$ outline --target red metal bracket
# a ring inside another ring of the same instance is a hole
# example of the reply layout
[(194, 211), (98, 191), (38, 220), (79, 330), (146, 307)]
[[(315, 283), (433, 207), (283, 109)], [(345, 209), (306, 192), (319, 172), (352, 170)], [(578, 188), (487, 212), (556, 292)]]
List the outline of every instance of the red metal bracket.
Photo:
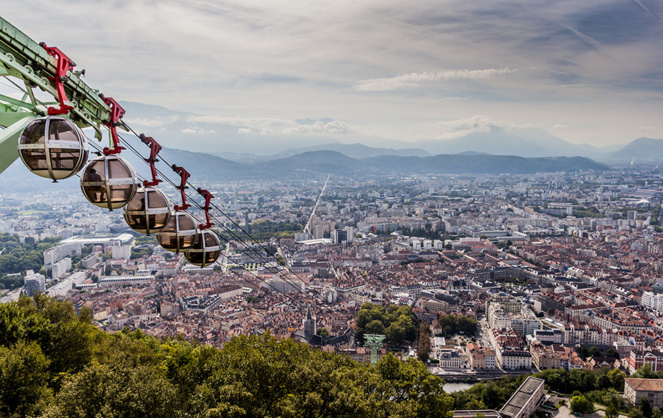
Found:
[(55, 115), (66, 114), (74, 108), (64, 102), (68, 102), (66, 95), (63, 82), (66, 80), (67, 71), (72, 70), (76, 65), (75, 63), (56, 47), (48, 47), (43, 41), (39, 44), (46, 50), (48, 54), (53, 56), (57, 59), (56, 72), (55, 77), (49, 77), (49, 79), (55, 82), (60, 108), (49, 107), (47, 111), (48, 115)]
[(182, 167), (177, 166), (172, 164), (172, 169), (181, 177), (181, 181), (180, 186), (175, 187), (181, 191), (182, 205), (174, 205), (174, 209), (177, 211), (187, 210), (191, 205), (186, 203), (186, 196), (185, 191), (187, 188), (186, 184), (188, 179), (190, 175), (187, 170)]
[(208, 229), (212, 226), (214, 225), (214, 224), (210, 222), (209, 210), (210, 204), (211, 199), (214, 197), (211, 193), (206, 190), (200, 189), (201, 188), (197, 189), (198, 193), (202, 195), (205, 199), (205, 204), (203, 207), (204, 212), (205, 210), (206, 220), (206, 224), (199, 224), (199, 229)]
[(152, 137), (147, 137), (143, 134), (140, 134), (139, 139), (140, 137), (141, 141), (150, 147), (150, 154), (149, 158), (143, 158), (150, 166), (152, 177), (152, 181), (144, 180), (142, 185), (145, 187), (156, 187), (163, 180), (157, 179), (157, 174), (155, 164), (159, 160), (155, 159), (162, 148)]
[(117, 127), (119, 124), (119, 120), (125, 115), (125, 110), (111, 97), (106, 98), (103, 94), (100, 94), (100, 98), (111, 108), (110, 120), (104, 124), (109, 127), (111, 137), (113, 145), (112, 149), (107, 147), (105, 147), (102, 151), (104, 155), (116, 154), (120, 154), (121, 150), (126, 149), (121, 146), (117, 131)]

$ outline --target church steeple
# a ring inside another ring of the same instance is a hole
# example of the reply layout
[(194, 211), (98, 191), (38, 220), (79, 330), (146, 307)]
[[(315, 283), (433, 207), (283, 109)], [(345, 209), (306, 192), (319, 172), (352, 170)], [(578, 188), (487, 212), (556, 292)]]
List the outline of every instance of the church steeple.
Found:
[(316, 331), (316, 319), (314, 315), (312, 314), (312, 310), (309, 306), (307, 309), (307, 314), (303, 322), (304, 334), (307, 335), (315, 335)]

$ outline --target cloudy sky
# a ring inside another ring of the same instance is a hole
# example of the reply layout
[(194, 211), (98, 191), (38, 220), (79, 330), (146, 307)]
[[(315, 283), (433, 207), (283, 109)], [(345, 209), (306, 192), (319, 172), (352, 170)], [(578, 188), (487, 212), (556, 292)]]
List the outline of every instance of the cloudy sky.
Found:
[[(59, 47), (87, 71), (86, 83), (120, 100), (152, 104), (202, 115), (188, 118), (185, 135), (210, 134), (212, 123), (236, 126), (237, 134), (274, 136), (277, 141), (291, 135), (324, 134), (343, 142), (346, 138), (373, 137), (405, 141), (453, 138), (492, 126), (541, 128), (572, 143), (588, 143), (599, 146), (625, 143), (642, 136), (663, 138), (663, 2), (656, 0), (530, 1), (432, 1), (352, 0), (320, 1), (238, 0), (95, 0), (58, 2), (50, 0), (4, 0), (1, 15), (35, 40)], [(142, 119), (143, 126), (158, 125), (162, 122)]]

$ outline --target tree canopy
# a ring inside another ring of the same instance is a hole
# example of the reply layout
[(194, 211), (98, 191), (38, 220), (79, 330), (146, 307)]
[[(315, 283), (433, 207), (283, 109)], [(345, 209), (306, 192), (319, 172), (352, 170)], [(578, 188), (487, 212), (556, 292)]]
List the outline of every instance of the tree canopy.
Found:
[(357, 363), (345, 356), (327, 353), (287, 339), (279, 341), (270, 335), (235, 337), (220, 349), (176, 338), (158, 339), (137, 331), (126, 330), (112, 334), (102, 332), (90, 324), (91, 310), (83, 307), (77, 314), (71, 304), (39, 294), (33, 299), (25, 297), (16, 302), (0, 305), (0, 416), (85, 417), (94, 416), (141, 417), (205, 416), (210, 417), (274, 417), (278, 416), (363, 417), (445, 417), (453, 404), (452, 398), (443, 391), (444, 381), (428, 372), (424, 364), (414, 359), (402, 361), (389, 353), (374, 366)]
[(43, 260), (43, 252), (51, 247), (60, 241), (60, 237), (50, 238), (46, 238), (40, 242), (35, 242), (34, 238), (28, 236), (22, 243), (19, 236), (2, 233), (0, 236), (0, 289), (14, 289), (21, 286), (23, 282), (23, 277), (18, 273), (22, 274), (27, 270), (40, 271), (44, 265)]
[(356, 323), (357, 327), (357, 336), (358, 340), (363, 341), (364, 334), (381, 334), (386, 335), (386, 342), (395, 345), (400, 345), (407, 341), (413, 342), (417, 337), (417, 333), (418, 321), (411, 308), (406, 305), (401, 306), (393, 305), (386, 308), (381, 305), (364, 303), (357, 315)]
[(572, 412), (581, 414), (590, 413), (594, 411), (594, 404), (583, 396), (581, 395), (572, 397), (570, 405)]
[(466, 335), (472, 335), (476, 333), (477, 329), (477, 321), (473, 318), (462, 315), (440, 315), (438, 319), (439, 322), (444, 334), (450, 336), (462, 332)]

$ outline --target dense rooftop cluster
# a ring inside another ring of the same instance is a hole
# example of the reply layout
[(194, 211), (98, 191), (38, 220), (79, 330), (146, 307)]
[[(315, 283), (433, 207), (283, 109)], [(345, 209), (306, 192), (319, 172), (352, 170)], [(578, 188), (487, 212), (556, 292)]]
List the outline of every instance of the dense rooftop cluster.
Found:
[[(64, 240), (45, 257), (45, 272), (27, 272), (26, 283), (72, 301), (77, 309), (88, 306), (101, 327), (114, 332), (128, 326), (156, 336), (179, 335), (222, 347), (233, 335), (251, 335), (269, 330), (279, 338), (290, 337), (338, 351), (357, 349), (355, 317), (363, 303), (410, 305), (419, 319), (430, 322), (434, 335), (446, 334), (439, 318), (450, 313), (487, 321), (482, 324), (483, 336), (463, 349), (432, 343), (433, 357), (449, 369), (527, 369), (545, 364), (547, 352), (567, 368), (586, 367), (583, 357), (550, 345), (615, 347), (623, 359), (630, 355), (627, 345), (642, 350), (661, 346), (661, 314), (663, 310), (662, 237), (658, 231), (662, 181), (658, 170), (513, 176), (398, 178), (384, 180), (331, 182), (314, 214), (309, 217), (320, 183), (241, 182), (206, 186), (221, 198), (223, 210), (245, 231), (238, 230), (231, 222), (219, 231), (229, 241), (220, 262), (204, 270), (188, 266), (181, 254), (166, 253), (147, 238), (119, 238), (126, 229), (118, 215), (46, 195), (27, 203), (18, 196), (2, 196), (0, 232), (38, 240), (59, 235)], [(273, 234), (257, 245), (243, 231)], [(7, 292), (3, 300), (14, 298), (28, 287)], [(307, 312), (312, 312), (313, 327), (306, 330)], [(309, 234), (287, 228), (308, 225)], [(311, 338), (311, 334), (323, 332), (326, 338)], [(617, 366), (630, 368), (625, 359)]]

